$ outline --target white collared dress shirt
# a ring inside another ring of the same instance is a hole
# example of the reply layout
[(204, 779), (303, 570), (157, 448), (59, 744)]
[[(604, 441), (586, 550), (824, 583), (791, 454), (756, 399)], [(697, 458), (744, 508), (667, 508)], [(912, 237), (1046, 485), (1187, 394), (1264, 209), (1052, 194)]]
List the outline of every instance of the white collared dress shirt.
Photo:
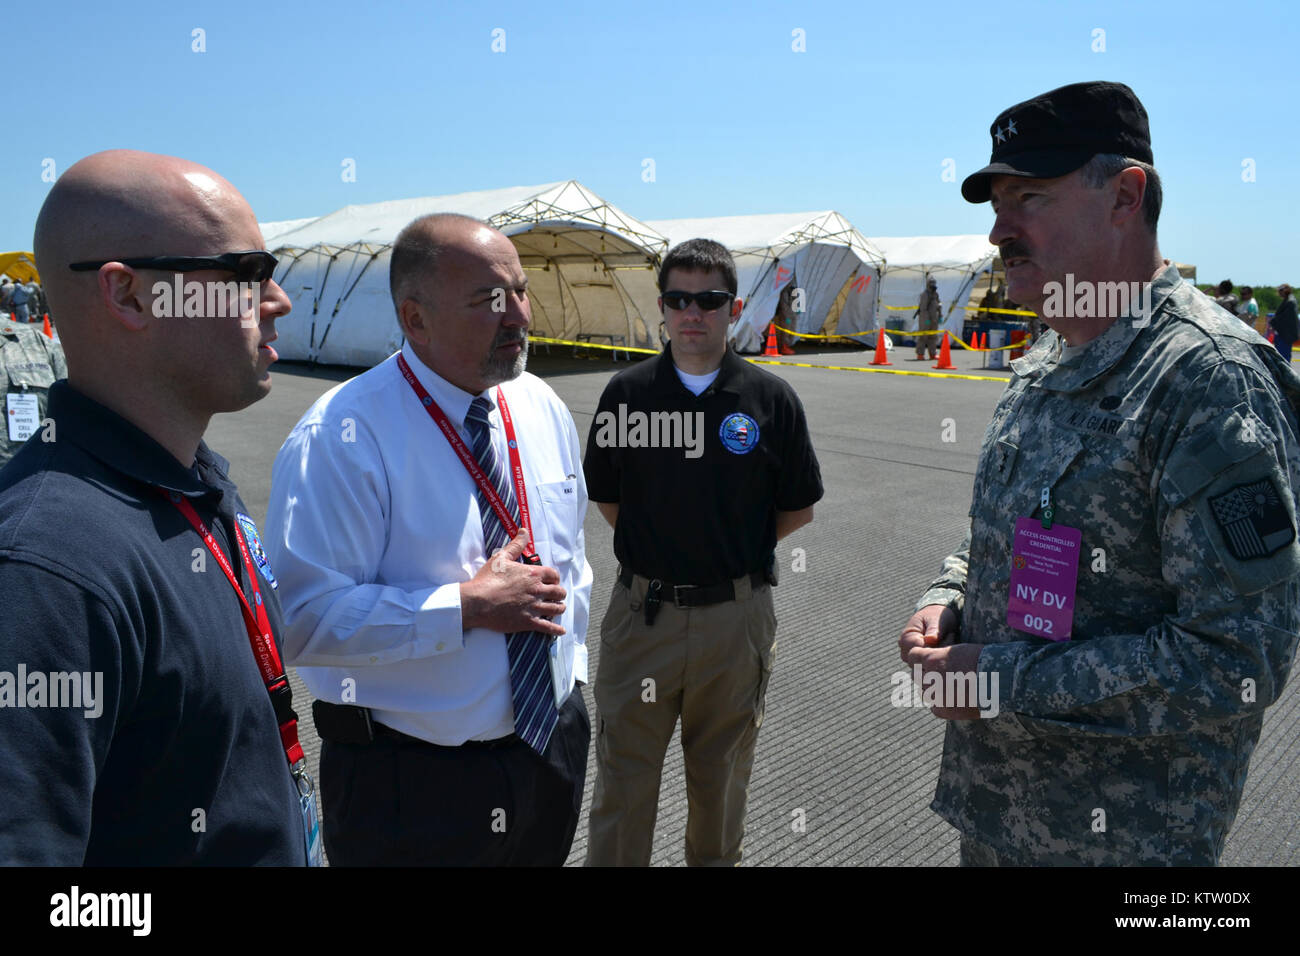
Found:
[[(331, 390), (316, 402), (289, 435), (276, 458), (264, 539), (285, 616), (284, 655), (317, 699), (369, 707), (376, 721), (415, 737), (446, 746), (507, 736), (515, 729), (504, 634), (462, 627), (459, 584), (472, 578), (487, 559), (475, 483), (402, 374), (394, 357)], [(522, 460), (535, 545), (542, 563), (556, 569), (567, 592), (556, 661), (562, 682), (587, 681), (586, 633), (592, 572), (585, 559), (583, 529), (587, 500), (578, 436), (571, 415), (552, 389), (536, 376), (526, 373), (502, 386), (511, 411)], [(464, 420), (474, 397), (433, 373), (406, 344), (402, 353), (413, 372), (472, 448)], [(496, 455), (507, 465), (508, 453), (494, 387), (481, 394), (492, 403), (491, 426)]]

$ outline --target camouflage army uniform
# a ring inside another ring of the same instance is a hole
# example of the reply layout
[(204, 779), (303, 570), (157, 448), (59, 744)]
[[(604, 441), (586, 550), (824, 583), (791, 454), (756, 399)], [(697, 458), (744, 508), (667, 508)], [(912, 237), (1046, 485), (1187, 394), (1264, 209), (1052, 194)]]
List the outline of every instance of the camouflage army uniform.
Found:
[[(1256, 335), (1185, 283), (1171, 265), (1152, 284), (1154, 316), (1147, 328), (1123, 317), (1067, 364), (1058, 364), (1059, 335), (1051, 331), (1021, 360), (986, 432), (974, 488), (970, 533), (918, 604), (947, 604), (960, 615), (963, 640), (984, 645), (978, 671), (998, 675), (999, 717), (948, 723), (934, 811), (1011, 864), (1215, 864), (1234, 819), (1266, 707), (1279, 696), (1292, 664), (1300, 628), (1300, 548), (1294, 535), (1300, 462), (1295, 412), (1300, 380)], [(1014, 524), (1020, 516), (1041, 517), (1040, 490), (1050, 485), (1055, 523), (1082, 530), (1072, 641), (1053, 643), (1010, 628), (1006, 622)], [(1242, 689), (1253, 680), (1254, 700)]]
[[(941, 305), (938, 292), (927, 285), (922, 291), (918, 307), (918, 332), (937, 332), (941, 318)], [(930, 334), (916, 336), (916, 357), (920, 359), (927, 350), (930, 358), (935, 358), (939, 335)]]
[[(48, 388), (55, 380), (67, 377), (67, 371), (62, 348), (32, 326), (0, 319), (0, 383), (7, 395), (33, 392), (37, 395), (40, 419), (46, 418)], [(6, 398), (5, 411), (6, 424), (0, 428), (0, 468), (7, 462), (24, 442), (11, 440), (8, 419), (8, 402)]]

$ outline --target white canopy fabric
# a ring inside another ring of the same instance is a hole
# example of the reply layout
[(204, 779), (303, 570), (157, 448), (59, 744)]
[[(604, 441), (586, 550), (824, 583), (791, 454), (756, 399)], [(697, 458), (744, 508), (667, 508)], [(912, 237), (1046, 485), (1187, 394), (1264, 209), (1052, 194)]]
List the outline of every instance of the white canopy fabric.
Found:
[(833, 210), (813, 212), (649, 221), (650, 226), (668, 237), (671, 246), (692, 238), (707, 238), (720, 242), (732, 252), (738, 271), (738, 293), (744, 300), (743, 310), (730, 335), (740, 351), (760, 351), (765, 330), (776, 313), (782, 290), (793, 283), (802, 294), (793, 296), (794, 331), (814, 334), (863, 332), (875, 327), (875, 299), (884, 257), (848, 220)]
[(259, 224), (265, 244), (268, 249), (274, 248), (276, 241), (280, 236), (304, 226), (309, 223), (315, 221), (314, 217), (262, 223)]
[(881, 325), (915, 332), (917, 325), (916, 309), (927, 274), (935, 276), (943, 312), (942, 328), (959, 337), (968, 312), (964, 309), (977, 278), (981, 273), (990, 269), (998, 250), (984, 235), (953, 235), (949, 236), (872, 237), (871, 241), (885, 255), (885, 270), (880, 282)]
[(643, 348), (657, 344), (657, 262), (667, 247), (667, 240), (647, 225), (617, 209), (575, 181), (347, 206), (320, 218), (263, 224), (268, 247), (281, 260), (275, 277), (293, 302), (293, 311), (277, 323), (277, 350), (283, 359), (373, 367), (401, 346), (402, 336), (389, 294), (388, 269), (391, 247), (401, 229), (418, 216), (449, 211), (478, 218), (503, 231), (515, 245), (528, 278), (534, 334), (571, 340), (583, 335)]

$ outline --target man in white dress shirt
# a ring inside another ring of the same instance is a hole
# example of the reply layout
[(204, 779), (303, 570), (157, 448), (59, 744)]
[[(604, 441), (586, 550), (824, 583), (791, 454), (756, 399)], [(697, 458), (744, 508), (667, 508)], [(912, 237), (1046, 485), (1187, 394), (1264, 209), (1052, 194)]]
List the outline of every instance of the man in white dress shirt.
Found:
[(591, 726), (578, 682), (587, 682), (586, 630), (592, 573), (584, 557), (583, 525), (587, 502), (578, 436), (569, 412), (548, 385), (524, 371), (530, 313), (525, 275), (513, 245), (502, 233), (468, 217), (445, 214), (416, 219), (393, 244), (389, 283), (406, 343), (400, 353), (322, 396), (295, 427), (276, 458), (265, 537), (287, 622), (284, 653), (317, 699), (313, 714), (323, 741), (320, 770), (326, 851), (333, 865), (562, 865), (569, 853), (581, 804)]

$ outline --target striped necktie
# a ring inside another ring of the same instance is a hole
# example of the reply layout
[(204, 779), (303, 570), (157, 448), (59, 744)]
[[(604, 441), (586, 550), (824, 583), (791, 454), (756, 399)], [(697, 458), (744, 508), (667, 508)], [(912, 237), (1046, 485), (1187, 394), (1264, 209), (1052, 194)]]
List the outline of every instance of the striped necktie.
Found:
[[(536, 632), (518, 632), (507, 635), (507, 648), (516, 734), (539, 753), (543, 753), (558, 720), (558, 712), (554, 703), (548, 657), (552, 639)], [(488, 415), (491, 405), (485, 397), (474, 398), (465, 419), (465, 425), (470, 435), (473, 453), (510, 514), (518, 521), (519, 512), (512, 484), (493, 446)], [(510, 538), (481, 489), (476, 489), (484, 534), (485, 552), (489, 557), (506, 546)]]

